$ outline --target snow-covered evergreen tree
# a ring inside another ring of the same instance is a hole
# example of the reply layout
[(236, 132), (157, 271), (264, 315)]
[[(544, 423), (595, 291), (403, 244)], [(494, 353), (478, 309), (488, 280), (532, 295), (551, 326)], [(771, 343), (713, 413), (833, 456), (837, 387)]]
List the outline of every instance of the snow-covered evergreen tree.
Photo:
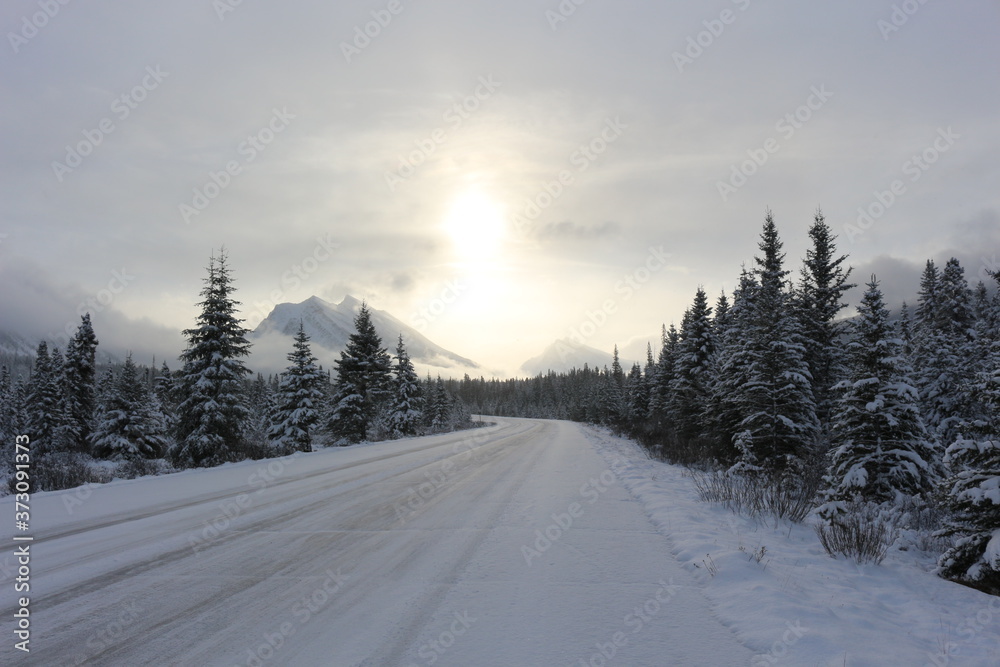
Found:
[(940, 275), (930, 260), (921, 281), (920, 303), (915, 341), (915, 354), (919, 362), (917, 381), (924, 413), (928, 426), (942, 443), (952, 442), (957, 436), (959, 424), (973, 416), (975, 409), (967, 390), (976, 370), (977, 352), (975, 315), (972, 304), (972, 293), (964, 276), (964, 270), (957, 259), (951, 258)]
[(173, 457), (176, 463), (188, 466), (215, 465), (240, 458), (243, 445), (243, 425), (248, 413), (244, 400), (243, 378), (250, 373), (242, 359), (249, 355), (250, 344), (245, 337), (248, 332), (237, 315), (238, 302), (232, 297), (235, 289), (227, 262), (227, 257), (223, 249), (218, 258), (211, 257), (202, 293), (201, 311), (194, 328), (183, 331), (189, 342), (181, 357), (184, 365), (179, 378), (180, 403), (177, 441)]
[(363, 303), (355, 320), (355, 332), (351, 334), (347, 345), (336, 362), (337, 377), (333, 390), (333, 406), (329, 420), (328, 429), (335, 438), (346, 444), (361, 442), (365, 439), (376, 415), (391, 394), (391, 359), (372, 323), (367, 304)]
[(95, 410), (96, 372), (96, 350), (98, 341), (92, 327), (90, 313), (82, 316), (80, 325), (67, 347), (62, 379), (66, 434), (68, 439), (69, 449), (76, 451), (86, 451), (89, 446), (89, 438), (93, 425)]
[(425, 392), (428, 398), (425, 419), (425, 423), (434, 430), (448, 430), (451, 426), (451, 416), (452, 400), (442, 379), (439, 374), (434, 382), (428, 377)]
[(393, 397), (389, 423), (390, 432), (393, 437), (402, 437), (416, 434), (417, 430), (423, 419), (423, 409), (424, 403), (419, 379), (405, 347), (402, 334), (400, 333), (396, 349), (395, 362), (393, 366)]
[(935, 478), (932, 448), (920, 414), (918, 393), (910, 376), (910, 369), (902, 350), (902, 343), (891, 324), (878, 283), (873, 275), (858, 309), (858, 317), (853, 323), (854, 334), (848, 346), (848, 378), (838, 384), (836, 388), (840, 396), (835, 408), (832, 432), (834, 436), (824, 494), (825, 503), (818, 512), (828, 521), (836, 521), (853, 501), (897, 505), (906, 498), (922, 497), (931, 491)]
[(309, 338), (301, 321), (294, 339), (293, 349), (287, 357), (291, 364), (282, 375), (271, 415), (268, 437), (275, 448), (283, 452), (301, 451), (307, 452), (312, 450), (312, 433), (320, 417), (319, 409), (324, 396), (322, 386), (327, 377), (318, 368), (309, 344)]
[(816, 405), (817, 416), (822, 426), (829, 422), (833, 409), (832, 387), (843, 374), (842, 345), (839, 340), (844, 331), (844, 324), (836, 321), (836, 317), (846, 305), (843, 301), (844, 294), (856, 285), (848, 282), (852, 268), (844, 266), (848, 255), (837, 256), (836, 237), (826, 223), (822, 212), (818, 210), (808, 232), (813, 245), (807, 252), (795, 301), (802, 327), (806, 351), (806, 359), (812, 378), (811, 387)]
[(60, 385), (61, 373), (61, 357), (56, 349), (50, 356), (47, 343), (43, 341), (38, 345), (34, 367), (28, 381), (25, 403), (27, 410), (25, 429), (31, 439), (33, 450), (40, 454), (56, 450), (55, 436), (56, 430), (62, 421), (62, 393)]
[(745, 349), (748, 354), (747, 382), (735, 390), (735, 399), (743, 416), (735, 441), (740, 458), (737, 466), (742, 469), (784, 474), (801, 472), (803, 463), (813, 452), (817, 444), (818, 427), (804, 340), (796, 314), (792, 308), (786, 277), (789, 272), (783, 269), (784, 253), (772, 215), (768, 211), (761, 236), (760, 248), (764, 256), (755, 258), (758, 282)]
[(669, 412), (678, 439), (687, 446), (693, 443), (704, 431), (703, 416), (711, 390), (710, 373), (716, 346), (711, 317), (712, 309), (708, 304), (707, 296), (702, 288), (698, 287), (692, 306), (686, 311), (680, 332), (674, 368), (674, 377), (670, 391)]
[(939, 559), (941, 576), (976, 587), (995, 595), (1000, 595), (1000, 343), (993, 343), (988, 361), (989, 370), (980, 373), (973, 387), (973, 396), (985, 409), (980, 417), (961, 424), (959, 437), (947, 448), (945, 460), (952, 468), (954, 474), (945, 486), (951, 515), (943, 534), (954, 538), (954, 544)]
[(711, 381), (710, 392), (703, 417), (707, 434), (720, 461), (733, 462), (737, 453), (734, 445), (740, 424), (745, 416), (739, 402), (739, 390), (747, 383), (750, 363), (752, 356), (748, 338), (754, 322), (754, 306), (759, 288), (755, 275), (743, 269), (738, 286), (733, 295), (732, 305), (724, 311), (723, 318), (715, 323), (717, 349), (710, 372)]
[(672, 322), (669, 329), (664, 326), (661, 337), (661, 347), (658, 358), (654, 380), (650, 388), (649, 427), (654, 448), (660, 453), (672, 440), (672, 425), (670, 421), (669, 408), (672, 384), (675, 377), (675, 369), (679, 343), (679, 333)]
[(626, 424), (626, 432), (633, 435), (642, 433), (644, 424), (649, 411), (649, 402), (650, 388), (647, 380), (648, 374), (654, 372), (655, 364), (652, 359), (651, 349), (647, 349), (646, 375), (637, 361), (631, 369), (626, 379), (625, 391), (627, 407)]
[(143, 382), (129, 352), (117, 378), (102, 406), (101, 419), (91, 434), (91, 446), (96, 457), (115, 460), (131, 460), (160, 458), (164, 455), (167, 445), (164, 429), (164, 419), (147, 387)]
[(4, 365), (0, 369), (0, 442), (11, 442), (15, 436), (21, 434), (15, 421), (17, 412), (21, 405), (15, 405), (15, 398), (14, 393), (15, 387), (11, 380), (8, 366)]

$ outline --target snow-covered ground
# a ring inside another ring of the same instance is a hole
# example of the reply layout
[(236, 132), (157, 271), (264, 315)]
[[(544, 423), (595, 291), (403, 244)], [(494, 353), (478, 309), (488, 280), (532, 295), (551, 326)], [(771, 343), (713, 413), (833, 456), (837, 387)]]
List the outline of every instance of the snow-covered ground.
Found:
[[(498, 425), (486, 429), (316, 452), (282, 460), (251, 462), (33, 496), (31, 500), (31, 654), (13, 649), (13, 497), (0, 499), (0, 540), (8, 545), (0, 555), (1, 665), (320, 665), (603, 666), (620, 665), (994, 665), (1000, 663), (999, 600), (938, 579), (926, 571), (929, 559), (893, 552), (881, 567), (863, 568), (828, 558), (807, 526), (768, 528), (745, 523), (725, 510), (697, 501), (690, 479), (681, 469), (648, 460), (634, 444), (568, 421), (496, 419)], [(759, 563), (751, 555), (762, 546), (767, 549)]]
[(858, 565), (850, 560), (829, 558), (809, 525), (764, 525), (746, 520), (717, 505), (699, 501), (690, 475), (685, 469), (649, 459), (637, 444), (589, 427), (587, 435), (607, 460), (627, 459), (632, 465), (622, 477), (625, 486), (642, 502), (659, 531), (668, 536), (673, 555), (697, 578), (717, 615), (755, 654), (753, 665), (883, 666), (888, 665), (1000, 666), (1000, 599), (944, 580), (931, 573), (936, 555), (892, 549), (881, 565)]

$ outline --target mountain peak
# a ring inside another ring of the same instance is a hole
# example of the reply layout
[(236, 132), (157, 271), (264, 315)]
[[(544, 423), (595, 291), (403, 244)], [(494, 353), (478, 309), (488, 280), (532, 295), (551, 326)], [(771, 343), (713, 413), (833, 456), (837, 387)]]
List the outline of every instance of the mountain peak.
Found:
[[(334, 353), (344, 349), (355, 328), (354, 321), (362, 301), (347, 294), (340, 303), (333, 305), (319, 297), (313, 296), (299, 303), (282, 303), (275, 306), (271, 312), (249, 336), (258, 340), (269, 337), (284, 356), (289, 344), (281, 339), (293, 336), (298, 330), (300, 320), (314, 347), (318, 357), (323, 355), (320, 348), (328, 353)], [(414, 361), (440, 368), (479, 368), (478, 364), (437, 345), (410, 326), (397, 319), (387, 312), (370, 308), (372, 323), (386, 347), (393, 348), (398, 337), (402, 332), (407, 350)]]
[(585, 364), (592, 368), (598, 369), (612, 363), (612, 354), (589, 346), (569, 338), (563, 338), (555, 341), (545, 348), (541, 354), (523, 363), (520, 369), (532, 375), (544, 374), (551, 370), (557, 372), (567, 372), (573, 368), (581, 369)]
[(344, 296), (343, 300), (339, 303), (337, 305), (338, 308), (345, 308), (354, 309), (358, 308), (362, 305), (362, 301), (348, 294)]

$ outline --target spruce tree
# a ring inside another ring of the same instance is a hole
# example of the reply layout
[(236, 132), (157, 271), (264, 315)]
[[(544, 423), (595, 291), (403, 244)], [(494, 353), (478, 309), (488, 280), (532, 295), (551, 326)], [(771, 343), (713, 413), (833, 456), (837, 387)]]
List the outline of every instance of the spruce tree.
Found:
[[(626, 399), (627, 405), (626, 432), (633, 436), (642, 435), (644, 431), (644, 425), (649, 409), (649, 384), (641, 366), (636, 362), (631, 369), (626, 379)], [(655, 366), (652, 360), (651, 350), (647, 349), (647, 373), (652, 371)]]
[(672, 384), (675, 377), (676, 358), (679, 345), (679, 333), (672, 322), (668, 330), (664, 325), (661, 337), (661, 347), (658, 358), (654, 381), (650, 388), (649, 426), (653, 443), (654, 454), (662, 455), (665, 448), (672, 444), (673, 440), (669, 411)]
[(129, 353), (117, 378), (104, 402), (100, 421), (90, 436), (94, 455), (100, 458), (118, 460), (131, 460), (159, 458), (164, 455), (167, 445), (164, 429), (164, 419), (146, 385), (139, 376), (138, 370)]
[(843, 372), (842, 344), (838, 341), (844, 331), (844, 324), (836, 321), (836, 317), (846, 305), (843, 301), (844, 294), (856, 285), (848, 282), (852, 269), (845, 266), (847, 255), (837, 256), (835, 237), (819, 209), (809, 230), (812, 246), (807, 251), (795, 302), (800, 317), (806, 350), (806, 359), (811, 375), (811, 387), (816, 405), (817, 417), (822, 425), (828, 424), (833, 408), (832, 388)]
[(227, 262), (227, 257), (223, 249), (218, 258), (211, 258), (201, 295), (203, 299), (198, 305), (202, 308), (195, 327), (184, 331), (189, 343), (181, 356), (184, 365), (179, 378), (180, 404), (177, 442), (173, 456), (177, 463), (187, 466), (216, 465), (241, 458), (244, 444), (244, 421), (249, 413), (244, 402), (243, 378), (250, 373), (242, 359), (249, 355), (250, 344), (245, 337), (248, 332), (237, 315), (238, 302), (232, 297), (235, 289)]
[(11, 381), (10, 374), (7, 366), (3, 365), (0, 369), (0, 442), (9, 442), (19, 433), (14, 422), (15, 416), (14, 386)]
[(961, 424), (959, 437), (947, 448), (945, 460), (954, 472), (946, 484), (947, 500), (951, 515), (943, 534), (953, 538), (954, 544), (939, 559), (941, 576), (984, 590), (992, 595), (1000, 595), (1000, 343), (993, 343), (988, 361), (989, 370), (979, 374), (973, 388), (973, 395), (986, 409), (981, 417)]
[(710, 371), (716, 347), (711, 317), (712, 313), (704, 290), (699, 286), (692, 305), (685, 314), (680, 333), (674, 369), (674, 379), (671, 386), (670, 413), (678, 439), (687, 446), (699, 437), (704, 430), (703, 417), (710, 393)]
[(335, 362), (337, 377), (333, 389), (333, 407), (329, 420), (329, 430), (343, 445), (364, 441), (378, 412), (384, 405), (391, 392), (391, 360), (371, 321), (371, 316), (367, 304), (363, 303), (355, 319), (355, 332), (351, 334), (345, 350), (341, 351), (339, 360)]
[(806, 348), (797, 317), (792, 307), (783, 262), (782, 245), (772, 215), (768, 212), (761, 236), (760, 248), (764, 256), (755, 258), (759, 286), (753, 306), (747, 344), (748, 359), (747, 382), (736, 390), (739, 408), (743, 415), (735, 442), (740, 455), (739, 468), (772, 474), (801, 473), (805, 459), (814, 452), (817, 440), (818, 426), (811, 386), (811, 377), (806, 359)]
[(729, 464), (736, 461), (735, 439), (740, 430), (739, 426), (745, 415), (739, 400), (740, 390), (747, 382), (752, 353), (749, 338), (753, 323), (754, 309), (759, 285), (754, 275), (745, 269), (741, 273), (738, 286), (733, 295), (732, 305), (725, 310), (723, 318), (715, 323), (717, 351), (713, 358), (710, 391), (703, 417), (708, 437), (713, 444), (716, 457)]
[(66, 423), (70, 449), (77, 451), (87, 451), (90, 435), (93, 426), (95, 407), (96, 375), (96, 350), (98, 341), (92, 327), (90, 313), (82, 316), (80, 325), (68, 345), (63, 370), (63, 399), (65, 403), (63, 410), (67, 416)]
[(419, 380), (405, 347), (402, 333), (398, 339), (396, 350), (395, 361), (393, 368), (393, 395), (392, 408), (389, 420), (390, 433), (394, 437), (402, 437), (416, 434), (418, 428), (423, 418), (423, 407), (424, 403)]
[(282, 452), (302, 451), (307, 452), (312, 451), (312, 433), (320, 417), (319, 409), (324, 395), (322, 388), (326, 376), (316, 366), (317, 359), (312, 354), (308, 338), (302, 321), (294, 338), (293, 350), (286, 357), (291, 364), (282, 375), (271, 413), (268, 437), (275, 448)]
[(907, 498), (922, 497), (931, 491), (935, 476), (929, 439), (920, 415), (918, 394), (910, 375), (910, 368), (902, 352), (902, 343), (891, 324), (877, 280), (873, 276), (858, 308), (858, 317), (853, 323), (854, 335), (847, 347), (849, 376), (836, 386), (840, 399), (836, 402), (832, 432), (834, 436), (824, 494), (825, 503), (818, 512), (829, 521), (834, 521), (845, 512), (850, 501), (898, 505)]
[[(442, 378), (439, 374), (433, 384), (433, 389), (429, 392), (430, 398), (428, 409), (430, 420), (429, 424), (432, 429), (437, 430), (447, 430), (451, 428), (452, 398), (448, 391)], [(428, 377), (428, 382), (431, 382)]]
[(977, 353), (974, 310), (972, 304), (972, 293), (964, 276), (964, 270), (957, 259), (951, 257), (942, 273), (938, 273), (933, 263), (929, 261), (921, 282), (920, 302), (914, 354), (921, 361), (917, 380), (926, 421), (938, 439), (945, 444), (953, 441), (958, 433), (958, 424), (972, 417), (975, 409), (965, 389), (975, 373)]
[(28, 381), (27, 392), (25, 402), (27, 410), (25, 429), (31, 439), (33, 450), (40, 454), (57, 450), (56, 441), (57, 429), (62, 422), (62, 393), (60, 385), (61, 373), (61, 357), (56, 349), (51, 356), (46, 342), (42, 341), (38, 345), (34, 367)]
[[(287, 359), (292, 363), (282, 374), (270, 413), (270, 428), (267, 433), (268, 438), (278, 451), (284, 453), (297, 451), (312, 452), (312, 433), (321, 416), (319, 411), (324, 395), (322, 387), (327, 377), (317, 366), (302, 321)], [(259, 401), (267, 403), (267, 395), (263, 392), (264, 378), (258, 376), (259, 382), (255, 384)]]

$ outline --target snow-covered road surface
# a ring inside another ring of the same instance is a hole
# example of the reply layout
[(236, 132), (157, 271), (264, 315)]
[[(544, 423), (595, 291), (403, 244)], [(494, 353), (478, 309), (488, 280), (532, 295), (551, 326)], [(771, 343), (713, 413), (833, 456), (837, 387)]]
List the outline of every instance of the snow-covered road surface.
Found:
[[(4, 594), (0, 665), (372, 665), (550, 666), (555, 665), (749, 665), (753, 654), (717, 621), (694, 578), (672, 557), (669, 545), (635, 500), (578, 425), (554, 421), (497, 419), (497, 426), (466, 432), (317, 452), (287, 460), (258, 461), (34, 496), (32, 510), (31, 653), (14, 650), (11, 547), (0, 554)], [(12, 515), (12, 497), (0, 501), (2, 516)], [(2, 539), (11, 546), (11, 529), (3, 525)]]

